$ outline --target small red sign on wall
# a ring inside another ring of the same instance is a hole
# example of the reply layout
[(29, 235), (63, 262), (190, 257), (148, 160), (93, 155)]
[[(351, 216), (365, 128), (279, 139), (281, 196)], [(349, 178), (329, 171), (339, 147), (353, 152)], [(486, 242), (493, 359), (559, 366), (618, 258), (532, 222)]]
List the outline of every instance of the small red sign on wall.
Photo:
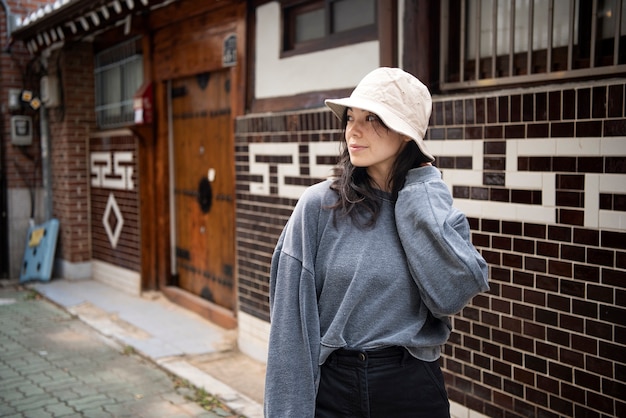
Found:
[(149, 81), (143, 83), (141, 87), (137, 91), (134, 96), (133, 102), (134, 116), (135, 114), (134, 121), (136, 125), (152, 124), (153, 120), (154, 109), (153, 104), (153, 83)]

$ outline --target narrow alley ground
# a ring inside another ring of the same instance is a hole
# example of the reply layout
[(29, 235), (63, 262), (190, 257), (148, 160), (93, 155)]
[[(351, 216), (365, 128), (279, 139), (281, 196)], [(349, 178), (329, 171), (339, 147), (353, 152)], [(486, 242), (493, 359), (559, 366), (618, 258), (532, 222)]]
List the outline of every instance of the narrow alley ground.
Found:
[[(204, 392), (198, 391), (187, 381), (169, 373), (158, 365), (141, 356), (130, 346), (122, 344), (101, 334), (75, 316), (41, 297), (36, 292), (20, 286), (0, 286), (0, 417), (205, 417), (209, 418), (238, 416)], [(200, 406), (201, 401), (211, 405), (209, 411)]]

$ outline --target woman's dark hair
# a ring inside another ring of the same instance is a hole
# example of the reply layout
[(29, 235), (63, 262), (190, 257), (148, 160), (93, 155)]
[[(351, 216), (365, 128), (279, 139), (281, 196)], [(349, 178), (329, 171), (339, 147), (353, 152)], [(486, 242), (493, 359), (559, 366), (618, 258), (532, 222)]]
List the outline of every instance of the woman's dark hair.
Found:
[[(331, 208), (336, 209), (334, 221), (337, 222), (337, 216), (349, 216), (356, 225), (368, 227), (373, 226), (379, 216), (382, 200), (365, 168), (352, 166), (345, 138), (345, 133), (347, 122), (347, 108), (342, 117), (342, 148), (340, 160), (333, 170), (334, 179), (330, 187), (339, 195), (338, 200)], [(392, 200), (396, 201), (399, 190), (404, 186), (406, 175), (410, 169), (418, 167), (423, 163), (430, 161), (420, 150), (415, 141), (409, 141), (395, 160), (389, 182), (391, 189)], [(388, 131), (390, 130), (379, 117), (380, 127)]]

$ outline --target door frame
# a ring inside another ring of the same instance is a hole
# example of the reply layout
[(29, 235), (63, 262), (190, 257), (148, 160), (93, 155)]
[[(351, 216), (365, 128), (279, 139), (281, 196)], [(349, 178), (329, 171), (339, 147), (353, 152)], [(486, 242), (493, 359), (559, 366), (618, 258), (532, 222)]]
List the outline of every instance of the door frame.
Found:
[[(231, 115), (232, 119), (244, 114), (246, 77), (246, 31), (247, 9), (246, 2), (225, 2), (217, 6), (212, 2), (197, 2), (184, 4), (195, 9), (165, 8), (153, 12), (156, 29), (152, 36), (152, 79), (154, 83), (154, 104), (157, 111), (156, 130), (153, 143), (147, 153), (153, 159), (148, 164), (152, 167), (144, 190), (147, 200), (142, 193), (142, 206), (150, 206), (153, 214), (145, 236), (153, 237), (154, 241), (141, 244), (151, 253), (143, 255), (151, 259), (142, 265), (142, 276), (149, 275), (143, 286), (158, 289), (169, 299), (227, 329), (231, 329), (237, 326), (238, 277), (236, 239), (235, 244), (234, 284), (235, 288), (235, 309), (231, 311), (203, 299), (181, 289), (173, 282), (175, 263), (172, 259), (172, 247), (175, 243), (171, 227), (172, 210), (171, 187), (170, 122), (168, 113), (168, 81), (204, 72), (211, 72), (229, 68), (231, 81)], [(235, 33), (237, 40), (236, 65), (229, 67), (223, 66), (222, 55), (204, 44), (199, 44), (196, 35), (209, 32), (214, 34)], [(177, 36), (175, 57), (167, 41)], [(180, 61), (186, 56), (196, 56), (192, 66)], [(235, 176), (235, 166), (233, 160), (232, 169)], [(235, 144), (233, 131), (231, 144)], [(195, 33), (188, 28), (198, 28)]]
[[(178, 263), (176, 255), (177, 241), (177, 220), (175, 193), (175, 181), (176, 169), (174, 161), (174, 138), (171, 89), (172, 80), (167, 80), (165, 84), (167, 91), (168, 144), (169, 153), (168, 157), (170, 169), (169, 174), (170, 181), (169, 185), (170, 235), (171, 239), (170, 252), (171, 273), (169, 286), (165, 288), (167, 296), (186, 306), (191, 304), (195, 306), (189, 309), (201, 310), (204, 316), (226, 328), (234, 328), (236, 324), (236, 316), (234, 311), (237, 304), (237, 284), (236, 275), (233, 275), (233, 293), (232, 297), (233, 309), (226, 308), (205, 299), (179, 286), (176, 280), (178, 273)], [(233, 179), (233, 187), (232, 194), (235, 195), (235, 172), (234, 149), (233, 158), (230, 165), (231, 169), (230, 175)], [(234, 246), (235, 224), (234, 221), (232, 226), (233, 240), (233, 257), (236, 258), (236, 251)], [(230, 146), (234, 147), (234, 133), (231, 127), (231, 135), (229, 139)], [(233, 206), (233, 218), (235, 217), (235, 210)]]

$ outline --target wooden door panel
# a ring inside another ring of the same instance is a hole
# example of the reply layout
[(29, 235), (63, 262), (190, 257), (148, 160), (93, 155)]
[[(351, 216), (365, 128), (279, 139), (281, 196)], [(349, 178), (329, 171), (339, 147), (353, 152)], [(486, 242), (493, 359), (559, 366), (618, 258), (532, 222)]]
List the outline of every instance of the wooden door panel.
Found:
[[(230, 80), (228, 70), (176, 80), (172, 84), (172, 99), (174, 166), (177, 269), (180, 287), (219, 305), (231, 309), (235, 308), (234, 262), (234, 151), (232, 141), (232, 122), (230, 112)], [(199, 201), (200, 196), (211, 196), (203, 201), (211, 203), (202, 207)], [(209, 171), (214, 172), (214, 179), (209, 181)], [(211, 191), (202, 195), (202, 191)]]

